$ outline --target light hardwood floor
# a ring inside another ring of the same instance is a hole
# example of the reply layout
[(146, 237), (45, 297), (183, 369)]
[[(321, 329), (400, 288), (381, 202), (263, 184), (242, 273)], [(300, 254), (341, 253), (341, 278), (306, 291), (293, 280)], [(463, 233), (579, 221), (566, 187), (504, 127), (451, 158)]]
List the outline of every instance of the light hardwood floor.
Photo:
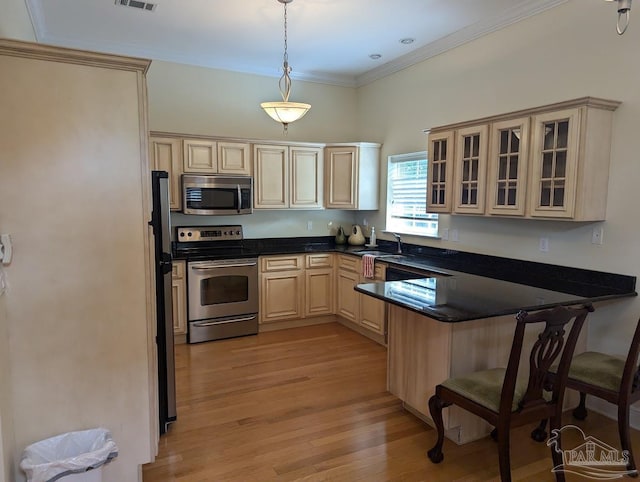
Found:
[[(345, 481), (480, 481), (498, 479), (497, 445), (489, 438), (461, 446), (446, 441), (444, 447), (445, 460), (439, 465), (432, 464), (425, 455), (435, 440), (434, 430), (405, 411), (398, 400), (386, 391), (386, 348), (336, 323), (264, 333), (255, 336), (191, 345), (176, 345), (178, 420), (161, 439), (157, 460), (143, 467), (144, 482), (169, 481)], [(530, 426), (512, 430), (512, 471), (514, 480), (552, 481), (550, 448), (529, 438)], [(615, 447), (619, 447), (615, 422), (591, 412), (586, 421), (579, 423), (585, 432)], [(576, 447), (579, 441), (564, 436), (563, 447)], [(640, 455), (640, 434), (634, 430), (634, 446)], [(567, 481), (587, 481), (591, 479), (568, 475)], [(568, 414), (564, 424), (575, 423)]]

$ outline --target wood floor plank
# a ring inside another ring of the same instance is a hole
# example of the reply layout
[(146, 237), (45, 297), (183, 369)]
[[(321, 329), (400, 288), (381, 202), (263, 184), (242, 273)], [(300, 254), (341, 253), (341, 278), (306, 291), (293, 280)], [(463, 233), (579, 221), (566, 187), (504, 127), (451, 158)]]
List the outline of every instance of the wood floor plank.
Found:
[[(339, 324), (329, 323), (201, 344), (175, 346), (178, 420), (160, 440), (159, 453), (154, 463), (143, 466), (143, 482), (269, 482), (303, 481), (370, 482), (475, 481), (498, 480), (497, 445), (489, 438), (461, 446), (445, 441), (443, 463), (434, 465), (427, 459), (426, 452), (435, 442), (434, 430), (404, 410), (400, 401), (386, 391), (386, 352), (385, 348)], [(512, 430), (512, 470), (514, 480), (552, 481), (550, 448), (529, 438), (530, 426)], [(586, 421), (579, 423), (585, 432), (615, 447), (619, 446), (615, 422), (591, 412)], [(640, 443), (638, 432), (633, 430), (634, 447)], [(568, 474), (567, 481), (585, 480)], [(567, 437), (565, 446), (578, 441)], [(568, 413), (565, 423), (575, 423)]]

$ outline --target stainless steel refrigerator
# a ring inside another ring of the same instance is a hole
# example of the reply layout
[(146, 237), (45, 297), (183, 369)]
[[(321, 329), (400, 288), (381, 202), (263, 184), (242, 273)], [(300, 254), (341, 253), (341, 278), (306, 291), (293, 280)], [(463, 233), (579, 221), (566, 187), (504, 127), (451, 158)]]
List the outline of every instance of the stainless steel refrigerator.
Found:
[(155, 266), (157, 329), (156, 338), (158, 359), (159, 417), (160, 435), (168, 431), (168, 425), (176, 419), (175, 361), (174, 356), (173, 312), (172, 303), (172, 277), (171, 232), (169, 198), (168, 173), (164, 171), (152, 171), (152, 218), (149, 224), (153, 227), (155, 251)]

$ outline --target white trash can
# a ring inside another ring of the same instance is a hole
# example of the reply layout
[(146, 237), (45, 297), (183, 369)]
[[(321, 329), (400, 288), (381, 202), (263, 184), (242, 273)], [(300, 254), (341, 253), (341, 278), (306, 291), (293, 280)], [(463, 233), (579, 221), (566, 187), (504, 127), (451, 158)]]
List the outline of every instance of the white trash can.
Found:
[(26, 447), (22, 455), (20, 467), (26, 473), (28, 482), (53, 482), (59, 480), (63, 482), (102, 482), (102, 466), (118, 456), (118, 449), (109, 431), (103, 428), (97, 428), (88, 430), (65, 433), (37, 442)]

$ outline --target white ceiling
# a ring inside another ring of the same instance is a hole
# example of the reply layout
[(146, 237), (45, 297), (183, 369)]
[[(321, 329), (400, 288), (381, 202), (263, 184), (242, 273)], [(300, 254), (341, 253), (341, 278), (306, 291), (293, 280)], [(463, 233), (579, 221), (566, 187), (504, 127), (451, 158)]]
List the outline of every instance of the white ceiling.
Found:
[[(346, 86), (363, 85), (461, 44), (566, 2), (567, 0), (296, 0), (288, 5), (288, 52), (293, 78)], [(119, 5), (120, 0), (25, 0), (30, 13), (37, 40), (49, 44), (277, 77), (281, 75), (282, 58), (284, 49), (284, 6), (276, 0), (148, 0), (157, 5), (152, 12)], [(416, 39), (411, 45), (401, 44), (399, 40), (407, 37)], [(370, 59), (369, 54), (382, 54), (379, 60)]]

